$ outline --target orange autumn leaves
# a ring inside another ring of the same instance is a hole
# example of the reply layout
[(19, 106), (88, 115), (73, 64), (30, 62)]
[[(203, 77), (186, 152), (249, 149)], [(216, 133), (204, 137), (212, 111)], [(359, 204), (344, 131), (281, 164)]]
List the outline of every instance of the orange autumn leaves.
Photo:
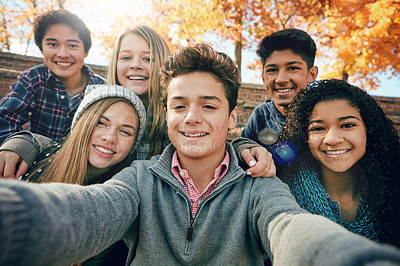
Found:
[[(101, 39), (102, 48), (109, 55), (117, 35), (126, 27), (133, 24), (144, 23), (156, 29), (166, 40), (173, 52), (180, 44), (188, 45), (206, 41), (213, 45), (220, 45), (223, 40), (230, 40), (235, 47), (235, 61), (241, 66), (241, 53), (245, 48), (254, 51), (261, 38), (275, 31), (286, 28), (295, 27), (305, 30), (316, 40), (318, 47), (318, 58), (323, 59), (319, 78), (343, 78), (364, 88), (373, 89), (379, 86), (379, 73), (388, 73), (393, 76), (400, 76), (400, 0), (240, 0), (152, 0), (141, 17), (117, 16), (108, 28), (91, 28), (94, 38)], [(9, 50), (9, 40), (12, 35), (22, 42), (31, 38), (31, 31), (15, 26), (24, 24), (26, 29), (39, 11), (60, 6), (59, 1), (29, 0), (0, 0), (0, 21), (2, 25), (0, 33), (0, 46), (3, 51)], [(14, 11), (10, 20), (9, 2), (18, 3), (21, 8)], [(76, 0), (67, 0), (65, 4), (71, 7)], [(249, 68), (258, 68), (260, 63), (254, 62)], [(135, 6), (130, 4), (125, 11)], [(217, 37), (210, 38), (210, 34)]]

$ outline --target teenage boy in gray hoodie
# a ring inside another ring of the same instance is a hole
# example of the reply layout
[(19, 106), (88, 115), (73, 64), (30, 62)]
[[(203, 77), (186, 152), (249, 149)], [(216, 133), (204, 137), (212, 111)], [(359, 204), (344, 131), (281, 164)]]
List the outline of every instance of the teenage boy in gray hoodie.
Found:
[(228, 130), (235, 127), (237, 118), (236, 102), (239, 86), (239, 72), (230, 58), (206, 45), (199, 45), (180, 49), (167, 60), (162, 70), (162, 81), (168, 131), (171, 143), (160, 156), (153, 157), (150, 161), (136, 161), (105, 183), (86, 187), (66, 184), (30, 184), (12, 180), (0, 180), (0, 265), (66, 265), (82, 261), (96, 254), (117, 240), (124, 238), (129, 248), (127, 265), (261, 265), (268, 256), (276, 265), (362, 265), (368, 263), (400, 263), (400, 251), (393, 247), (383, 246), (350, 232), (324, 217), (310, 214), (300, 208), (286, 186), (277, 178), (250, 178), (238, 165), (238, 161), (231, 144), (226, 142)]

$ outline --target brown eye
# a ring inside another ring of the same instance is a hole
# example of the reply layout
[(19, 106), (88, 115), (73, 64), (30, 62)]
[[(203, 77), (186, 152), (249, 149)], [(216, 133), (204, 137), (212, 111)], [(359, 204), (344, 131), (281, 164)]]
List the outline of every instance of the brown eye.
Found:
[(356, 126), (356, 124), (352, 123), (346, 123), (341, 126), (343, 128), (351, 128)]

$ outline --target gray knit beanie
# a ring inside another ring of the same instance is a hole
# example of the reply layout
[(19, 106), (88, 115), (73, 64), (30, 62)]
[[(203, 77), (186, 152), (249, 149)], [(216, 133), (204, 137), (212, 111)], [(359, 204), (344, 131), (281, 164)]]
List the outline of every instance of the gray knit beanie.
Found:
[(142, 102), (138, 96), (127, 88), (117, 85), (106, 85), (88, 85), (86, 88), (84, 97), (77, 109), (74, 116), (72, 121), (71, 130), (73, 129), (79, 119), (89, 106), (102, 99), (109, 98), (123, 98), (131, 102), (137, 112), (139, 124), (139, 130), (133, 146), (131, 152), (135, 150), (142, 138), (144, 133), (146, 121), (146, 113), (145, 108)]

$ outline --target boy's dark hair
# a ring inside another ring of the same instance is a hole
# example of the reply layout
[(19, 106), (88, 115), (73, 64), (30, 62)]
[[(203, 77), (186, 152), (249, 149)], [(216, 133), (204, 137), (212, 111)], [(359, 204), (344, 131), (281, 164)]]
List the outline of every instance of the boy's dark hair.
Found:
[(92, 45), (90, 32), (82, 20), (76, 15), (64, 9), (55, 10), (49, 11), (37, 17), (35, 21), (34, 34), (35, 43), (39, 48), (41, 52), (43, 50), (42, 43), (43, 38), (50, 26), (57, 24), (65, 24), (77, 33), (80, 39), (83, 41), (85, 52), (88, 52)]
[(162, 87), (162, 95), (164, 104), (166, 107), (168, 88), (171, 80), (177, 76), (194, 72), (203, 72), (212, 74), (223, 86), (225, 91), (225, 95), (229, 103), (230, 112), (236, 107), (237, 103), (238, 91), (240, 87), (240, 73), (234, 62), (230, 57), (223, 53), (215, 51), (213, 48), (206, 44), (198, 44), (192, 47), (183, 47), (178, 50), (167, 59), (161, 69), (160, 83)]
[(262, 65), (264, 68), (267, 58), (275, 51), (291, 50), (295, 54), (299, 55), (307, 64), (309, 70), (314, 64), (315, 57), (316, 53), (316, 45), (313, 39), (305, 31), (298, 29), (290, 28), (292, 29), (286, 29), (272, 33), (272, 34), (263, 38), (260, 43), (257, 50), (257, 54), (261, 59)]

